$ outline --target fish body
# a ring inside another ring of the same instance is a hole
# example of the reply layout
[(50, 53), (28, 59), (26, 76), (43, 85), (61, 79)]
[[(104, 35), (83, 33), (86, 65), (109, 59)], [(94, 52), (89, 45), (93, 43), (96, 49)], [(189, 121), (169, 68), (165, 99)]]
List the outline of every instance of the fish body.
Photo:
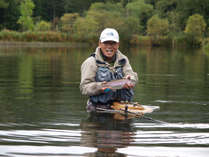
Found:
[(121, 89), (123, 88), (125, 84), (131, 84), (132, 82), (128, 79), (118, 79), (120, 80), (115, 80), (108, 82), (107, 82), (103, 84), (103, 88), (106, 87), (106, 88), (110, 88), (114, 90)]

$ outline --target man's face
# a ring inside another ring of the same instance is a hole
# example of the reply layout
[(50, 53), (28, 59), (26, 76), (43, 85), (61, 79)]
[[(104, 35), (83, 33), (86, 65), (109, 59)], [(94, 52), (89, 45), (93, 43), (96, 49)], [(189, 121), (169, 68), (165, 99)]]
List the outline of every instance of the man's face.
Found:
[(103, 55), (110, 59), (114, 56), (117, 51), (119, 47), (119, 43), (112, 41), (107, 41), (103, 42), (103, 43), (99, 41), (99, 46), (101, 49), (103, 53)]

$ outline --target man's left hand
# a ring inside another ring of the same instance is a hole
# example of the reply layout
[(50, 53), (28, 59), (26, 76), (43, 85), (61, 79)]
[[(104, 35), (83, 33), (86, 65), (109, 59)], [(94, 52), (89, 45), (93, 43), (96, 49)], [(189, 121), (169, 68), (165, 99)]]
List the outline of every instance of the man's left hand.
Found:
[(134, 84), (132, 83), (126, 83), (123, 87), (123, 88), (130, 89), (134, 87)]

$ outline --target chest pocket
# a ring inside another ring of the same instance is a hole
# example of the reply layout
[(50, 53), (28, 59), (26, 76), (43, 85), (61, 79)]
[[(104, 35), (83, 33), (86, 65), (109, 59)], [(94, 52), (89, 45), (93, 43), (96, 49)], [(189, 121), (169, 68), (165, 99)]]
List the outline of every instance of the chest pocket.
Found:
[(108, 82), (112, 80), (120, 79), (124, 78), (122, 77), (124, 76), (122, 67), (116, 67), (115, 69), (111, 70), (107, 67), (98, 67), (96, 74), (96, 82), (101, 82), (105, 81)]
[(97, 82), (101, 82), (106, 81), (107, 82), (113, 80), (113, 75), (109, 68), (107, 67), (98, 67), (96, 74), (96, 79), (95, 77), (96, 81)]
[(115, 79), (122, 79), (124, 76), (123, 69), (120, 65), (120, 67), (116, 67), (114, 75), (115, 77)]

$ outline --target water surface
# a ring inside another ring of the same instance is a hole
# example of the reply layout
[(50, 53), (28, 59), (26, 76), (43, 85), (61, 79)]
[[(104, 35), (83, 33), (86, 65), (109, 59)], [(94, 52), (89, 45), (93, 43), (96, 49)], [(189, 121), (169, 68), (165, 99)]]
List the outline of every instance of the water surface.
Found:
[(150, 157), (160, 156), (169, 157), (197, 157), (203, 157), (208, 156), (209, 152), (209, 96), (209, 55), (199, 50), (183, 50), (155, 49), (125, 48), (122, 49), (129, 58), (134, 70), (139, 74), (139, 81), (135, 90), (135, 95), (134, 100), (139, 102), (144, 105), (157, 106), (161, 108), (143, 118), (133, 119), (118, 120), (115, 115), (99, 114), (101, 115), (88, 114), (85, 109), (87, 97), (81, 95), (79, 90), (80, 74), (80, 65), (94, 50), (94, 48), (84, 48), (56, 47), (50, 48), (44, 47), (40, 48), (36, 47), (1, 47), (0, 52), (0, 156), (12, 157), (51, 156), (108, 156), (133, 157), (137, 156)]

